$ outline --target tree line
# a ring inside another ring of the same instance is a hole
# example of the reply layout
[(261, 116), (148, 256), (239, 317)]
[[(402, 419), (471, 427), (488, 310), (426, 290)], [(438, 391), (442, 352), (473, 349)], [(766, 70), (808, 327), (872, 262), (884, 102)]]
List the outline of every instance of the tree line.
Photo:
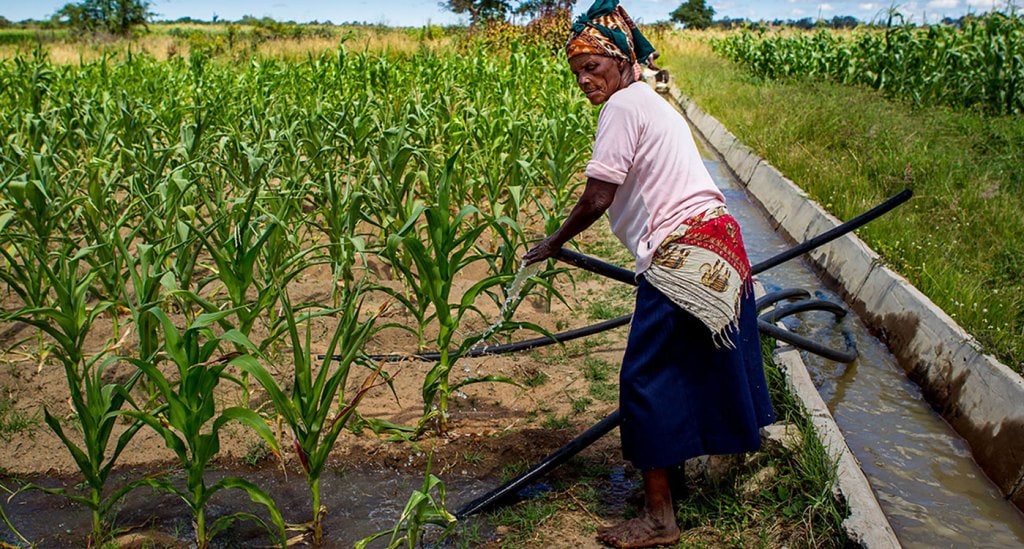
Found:
[[(151, 11), (152, 2), (148, 0), (83, 0), (77, 3), (64, 4), (48, 21), (25, 21), (14, 23), (0, 15), (0, 28), (19, 26), (66, 27), (77, 33), (125, 35), (153, 20), (156, 14)], [(744, 28), (788, 27), (807, 30), (818, 28), (849, 29), (873, 23), (861, 21), (851, 15), (837, 15), (829, 19), (807, 17), (799, 19), (750, 20), (745, 18), (715, 17), (716, 10), (704, 0), (686, 0), (668, 14), (668, 20), (651, 23), (663, 27), (674, 25), (689, 29), (717, 28), (721, 29)], [(567, 16), (572, 13), (577, 0), (443, 0), (440, 5), (455, 14), (467, 16), (471, 27), (502, 21), (527, 21), (546, 17)], [(977, 15), (968, 14), (958, 18), (944, 17), (940, 24), (961, 28)], [(172, 22), (206, 23), (189, 17), (183, 17)], [(246, 15), (237, 23), (250, 24), (258, 19)], [(215, 14), (212, 23), (219, 22)], [(328, 21), (321, 24), (333, 24)]]

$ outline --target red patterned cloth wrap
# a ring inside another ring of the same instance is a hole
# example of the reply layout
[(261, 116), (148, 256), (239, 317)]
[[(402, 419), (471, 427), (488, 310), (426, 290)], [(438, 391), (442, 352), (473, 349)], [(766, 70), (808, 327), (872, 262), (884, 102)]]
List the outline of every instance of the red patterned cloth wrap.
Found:
[(657, 289), (680, 307), (700, 320), (713, 334), (716, 345), (733, 346), (728, 336), (728, 327), (738, 324), (740, 298), (750, 285), (750, 266), (743, 243), (739, 225), (722, 205), (687, 219), (663, 241), (656, 252), (651, 266), (643, 275)]

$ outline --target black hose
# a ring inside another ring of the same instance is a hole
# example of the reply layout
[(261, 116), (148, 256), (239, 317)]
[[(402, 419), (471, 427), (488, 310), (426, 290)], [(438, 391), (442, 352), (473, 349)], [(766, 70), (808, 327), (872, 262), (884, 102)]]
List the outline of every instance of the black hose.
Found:
[(836, 303), (830, 301), (818, 299), (808, 299), (783, 306), (777, 307), (770, 311), (759, 316), (760, 320), (773, 324), (786, 317), (801, 312), (816, 310), (821, 310), (831, 312), (835, 315), (837, 322), (847, 314), (847, 310), (842, 306)]
[(542, 475), (567, 460), (616, 427), (621, 421), (619, 410), (616, 410), (583, 433), (559, 449), (544, 458), (528, 472), (508, 482), (497, 489), (482, 496), (460, 508), (455, 515), (459, 520), (476, 513), (499, 505), (515, 497), (518, 491), (532, 481), (534, 477)]
[(842, 363), (852, 362), (859, 355), (847, 338), (847, 350), (836, 350), (808, 338), (804, 337), (771, 323), (758, 319), (758, 326), (759, 332), (806, 351), (814, 353), (827, 359)]
[[(751, 269), (751, 274), (755, 275), (835, 239), (851, 231), (884, 214), (905, 202), (913, 195), (911, 189), (905, 189), (877, 206), (853, 219), (807, 241), (755, 265)], [(551, 338), (547, 337), (495, 346), (490, 346), (469, 352), (466, 356), (473, 357), (527, 350), (562, 341), (567, 341), (566, 337), (584, 337), (570, 335), (584, 330), (586, 336), (627, 324), (629, 316), (611, 320), (590, 326), (556, 334)], [(621, 282), (633, 285), (637, 283), (633, 272), (613, 264), (562, 247), (556, 255), (559, 260)], [(411, 359), (426, 360), (437, 360), (440, 355), (436, 352), (417, 354), (396, 354), (374, 355), (370, 358), (377, 360), (398, 361)], [(772, 298), (777, 301), (800, 295), (803, 290), (785, 290), (792, 294), (768, 294), (772, 296), (785, 295), (785, 297)], [(758, 303), (758, 311), (766, 305), (761, 302), (770, 296), (765, 296)]]
[(557, 253), (555, 257), (562, 261), (614, 280), (635, 286), (637, 285), (636, 276), (634, 272), (618, 266), (587, 255), (563, 248), (561, 248)]
[(792, 299), (805, 299), (810, 297), (810, 293), (806, 290), (797, 288), (781, 290), (769, 293), (756, 300), (755, 309), (759, 313), (765, 308), (783, 300)]
[[(543, 337), (504, 344), (484, 346), (467, 352), (463, 357), (476, 357), (490, 355), (498, 355), (513, 352), (519, 352), (557, 343), (569, 341), (599, 333), (628, 324), (632, 318), (630, 314), (587, 326)], [(407, 360), (437, 361), (440, 357), (440, 353), (435, 352), (416, 354), (394, 354), (372, 355), (368, 357), (373, 360), (395, 362)]]
[(909, 188), (904, 190), (864, 213), (838, 226), (773, 257), (757, 264), (752, 267), (752, 271), (755, 275), (822, 245), (858, 228), (888, 212), (910, 199), (913, 193)]

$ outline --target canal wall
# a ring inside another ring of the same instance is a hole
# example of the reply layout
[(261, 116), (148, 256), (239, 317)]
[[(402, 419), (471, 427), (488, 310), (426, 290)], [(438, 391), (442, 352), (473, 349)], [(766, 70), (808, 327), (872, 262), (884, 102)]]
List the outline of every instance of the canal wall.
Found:
[[(968, 443), (977, 462), (1008, 499), (1024, 511), (1024, 405), (1024, 379), (993, 357), (982, 353), (977, 342), (951, 318), (901, 276), (884, 265), (881, 258), (852, 232), (809, 253), (810, 261), (887, 345), (911, 379), (921, 387), (926, 399)], [(664, 94), (684, 113), (690, 123), (720, 155), (752, 197), (762, 205), (779, 231), (799, 243), (841, 224), (779, 171), (744, 145), (719, 122), (670, 85)]]

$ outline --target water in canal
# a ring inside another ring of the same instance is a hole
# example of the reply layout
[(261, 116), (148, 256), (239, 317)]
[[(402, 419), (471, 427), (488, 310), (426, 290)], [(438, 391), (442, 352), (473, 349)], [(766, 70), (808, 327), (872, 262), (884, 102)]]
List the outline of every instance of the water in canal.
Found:
[[(850, 364), (840, 364), (803, 352), (811, 376), (868, 479), (900, 542), (906, 547), (1024, 547), (1024, 515), (1002, 496), (973, 460), (966, 442), (925, 402), (918, 387), (908, 379), (886, 347), (851, 313), (837, 325), (831, 313), (809, 312), (785, 319), (787, 328), (842, 350), (845, 345), (841, 329), (853, 334), (860, 357)], [(704, 146), (705, 163), (725, 194), (730, 212), (740, 221), (752, 265), (766, 259), (793, 245), (774, 231), (763, 210), (750, 197), (721, 160)], [(825, 287), (806, 261), (799, 259), (782, 264), (757, 276), (768, 292), (790, 288), (804, 288), (816, 297), (842, 303), (842, 298)]]

